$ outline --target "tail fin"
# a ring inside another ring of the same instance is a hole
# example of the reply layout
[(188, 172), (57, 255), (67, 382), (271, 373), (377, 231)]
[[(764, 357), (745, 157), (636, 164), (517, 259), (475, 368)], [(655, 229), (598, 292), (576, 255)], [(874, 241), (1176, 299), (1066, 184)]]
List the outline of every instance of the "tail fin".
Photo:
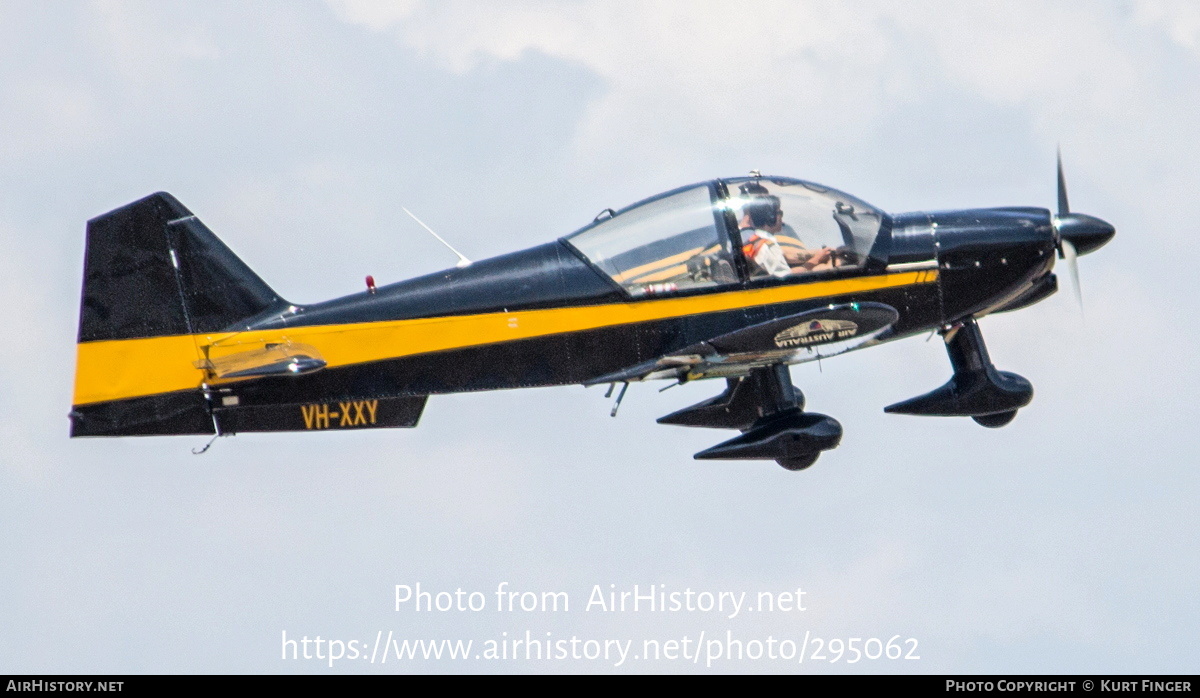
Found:
[(215, 332), (276, 305), (286, 303), (207, 228), (193, 214), (170, 194), (158, 193), (93, 219), (88, 222), (83, 291), (78, 341), (85, 342)]
[(158, 193), (93, 219), (88, 223), (72, 428), (72, 436), (190, 433), (212, 433), (214, 429), (206, 399), (198, 390), (200, 373), (192, 364), (197, 358), (190, 335), (220, 331), (271, 308), (288, 305), (170, 193)]

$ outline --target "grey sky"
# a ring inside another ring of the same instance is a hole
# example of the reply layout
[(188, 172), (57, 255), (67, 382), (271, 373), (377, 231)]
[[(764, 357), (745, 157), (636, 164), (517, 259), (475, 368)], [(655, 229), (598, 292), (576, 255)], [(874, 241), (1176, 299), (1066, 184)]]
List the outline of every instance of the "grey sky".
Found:
[[(416, 637), (488, 640), (508, 631), (640, 640), (731, 630), (738, 636), (918, 637), (921, 661), (846, 665), (734, 662), (714, 669), (735, 671), (1196, 672), (1198, 443), (1189, 399), (1197, 393), (1195, 272), (1200, 106), (1200, 9), (1191, 1), (1013, 2), (971, 9), (959, 3), (754, 3), (580, 2), (99, 2), (47, 3), (0, 0), (0, 232), (5, 340), (0, 358), (0, 672), (331, 672), (321, 663), (280, 661), (280, 633), (362, 640), (390, 630)], [(844, 444), (799, 475), (766, 463), (697, 463), (690, 455), (721, 440), (721, 433), (657, 426), (653, 419), (719, 391), (708, 382), (665, 392), (634, 385), (616, 421), (599, 389), (565, 388), (432, 398), (417, 430), (343, 434), (249, 435), (220, 440), (204, 458), (189, 453), (203, 438), (67, 440), (85, 220), (159, 189), (173, 192), (283, 296), (301, 303), (357, 291), (368, 272), (382, 284), (453, 265), (454, 257), (402, 214), (406, 205), (474, 260), (566, 235), (597, 213), (679, 185), (755, 169), (828, 183), (891, 211), (998, 205), (1054, 205), (1054, 146), (1062, 143), (1073, 209), (1113, 221), (1119, 237), (1081, 262), (1086, 321), (1065, 292), (1033, 308), (981, 322), (995, 363), (1033, 381), (1036, 400), (1006, 429), (882, 414), (883, 406), (942, 384), (950, 367), (938, 343), (912, 339), (792, 370), (811, 407), (843, 422)], [(592, 584), (754, 591), (804, 587), (810, 611), (736, 618), (583, 613)], [(391, 612), (392, 585), (420, 583), (431, 588), (565, 590), (579, 609), (560, 616)], [(606, 662), (350, 664), (331, 671), (612, 671)], [(619, 671), (699, 671), (691, 664), (628, 664)]]

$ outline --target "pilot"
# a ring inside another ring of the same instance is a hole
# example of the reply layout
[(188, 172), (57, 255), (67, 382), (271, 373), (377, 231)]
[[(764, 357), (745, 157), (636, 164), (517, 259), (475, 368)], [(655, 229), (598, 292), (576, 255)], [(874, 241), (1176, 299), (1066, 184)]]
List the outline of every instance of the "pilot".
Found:
[(741, 185), (740, 191), (743, 197), (742, 218), (739, 223), (745, 256), (765, 273), (778, 278), (786, 277), (795, 272), (804, 272), (832, 267), (832, 251), (825, 247), (814, 251), (802, 250), (784, 250), (776, 237), (784, 230), (780, 198), (770, 194), (767, 189), (756, 181)]

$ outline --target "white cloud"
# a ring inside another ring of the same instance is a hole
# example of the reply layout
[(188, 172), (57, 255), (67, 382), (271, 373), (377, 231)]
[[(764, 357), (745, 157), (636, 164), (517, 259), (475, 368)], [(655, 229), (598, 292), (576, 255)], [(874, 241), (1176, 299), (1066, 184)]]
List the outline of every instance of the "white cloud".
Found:
[(1200, 55), (1200, 5), (1192, 0), (1138, 0), (1135, 5), (1135, 16), (1138, 21), (1148, 25), (1162, 28), (1178, 44)]
[(582, 65), (602, 79), (607, 89), (595, 100), (577, 130), (577, 155), (602, 169), (615, 140), (650, 160), (682, 169), (705, 162), (699, 152), (720, 152), (734, 142), (742, 152), (806, 152), (852, 133), (863, 142), (882, 127), (895, 103), (927, 99), (948, 86), (993, 104), (1022, 110), (1029, 134), (1047, 147), (1067, 138), (1068, 153), (1084, 141), (1092, 151), (1106, 146), (1144, 152), (1155, 147), (1151, 140), (1126, 132), (1120, 144), (1103, 142), (1135, 112), (1137, 121), (1154, 122), (1163, 99), (1194, 101), (1193, 97), (1177, 94), (1162, 80), (1145, 80), (1158, 72), (1157, 57), (1133, 36), (1139, 24), (1163, 25), (1178, 43), (1194, 47), (1200, 20), (1196, 4), (1149, 0), (1138, 3), (1134, 17), (1088, 3), (1049, 4), (1028, 0), (997, 5), (972, 5), (758, 1), (733, 10), (725, 3), (612, 0), (563, 3), (534, 0), (500, 5), (461, 1), (372, 3), (330, 0), (343, 20), (387, 33), (458, 74), (536, 52)]
[(375, 30), (384, 30), (389, 28), (410, 16), (418, 6), (419, 0), (327, 0), (338, 17), (344, 21), (363, 25)]
[(83, 85), (23, 79), (17, 79), (0, 86), (0, 98), (7, 106), (0, 118), (0, 126), (5, 132), (5, 137), (0, 140), (0, 155), (16, 158), (33, 155), (42, 157), (71, 151), (91, 144), (99, 137), (101, 129), (99, 112), (94, 94)]
[(90, 7), (96, 21), (93, 29), (99, 42), (125, 78), (136, 84), (171, 79), (181, 62), (216, 59), (221, 55), (215, 40), (204, 25), (185, 12), (174, 14), (169, 18), (164, 17), (158, 4), (112, 0), (93, 0)]
[(697, 135), (706, 140), (794, 138), (798, 133), (830, 133), (854, 122), (865, 127), (878, 112), (881, 94), (894, 94), (908, 81), (904, 67), (889, 62), (889, 40), (875, 16), (839, 3), (799, 4), (784, 2), (759, 2), (752, 11), (731, 12), (723, 3), (624, 2), (530, 3), (495, 5), (455, 2), (430, 4), (419, 13), (408, 3), (394, 11), (407, 21), (387, 22), (377, 5), (372, 13), (339, 12), (340, 17), (375, 30), (385, 30), (458, 74), (498, 61), (514, 61), (532, 51), (582, 65), (597, 74), (609, 88), (590, 110), (578, 131), (579, 150), (592, 157), (602, 154), (617, 137), (648, 157), (689, 159)]

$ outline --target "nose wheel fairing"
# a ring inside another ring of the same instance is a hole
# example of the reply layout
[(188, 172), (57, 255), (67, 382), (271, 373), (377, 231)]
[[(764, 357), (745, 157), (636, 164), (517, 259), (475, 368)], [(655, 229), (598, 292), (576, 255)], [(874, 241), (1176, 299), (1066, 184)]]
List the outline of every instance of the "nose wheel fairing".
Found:
[(946, 347), (954, 372), (950, 380), (942, 386), (926, 394), (885, 407), (886, 413), (932, 416), (969, 416), (985, 426), (998, 427), (1008, 423), (1017, 410), (1029, 404), (1034, 391), (1028, 380), (1016, 374), (997, 370), (991, 362), (981, 333), (975, 320), (969, 319), (960, 325), (944, 333)]

